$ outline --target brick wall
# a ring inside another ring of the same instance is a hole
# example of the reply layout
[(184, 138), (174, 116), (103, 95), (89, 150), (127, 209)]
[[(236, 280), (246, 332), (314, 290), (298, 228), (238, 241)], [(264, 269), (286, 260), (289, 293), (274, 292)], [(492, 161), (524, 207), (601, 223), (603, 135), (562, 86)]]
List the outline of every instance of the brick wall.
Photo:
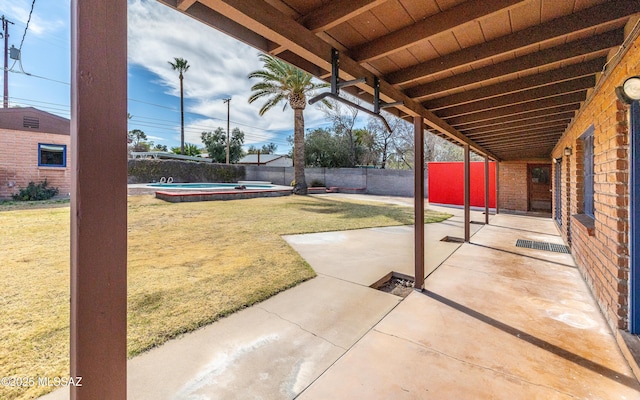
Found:
[(527, 167), (527, 162), (501, 162), (499, 168), (499, 183), (500, 187), (499, 196), (499, 204), (500, 210), (515, 211), (528, 211), (528, 205)]
[[(0, 129), (0, 198), (5, 199), (18, 192), (19, 187), (26, 187), (30, 181), (39, 182), (46, 178), (50, 186), (59, 187), (59, 196), (67, 196), (70, 191), (70, 135)], [(38, 143), (67, 145), (67, 168), (51, 167), (38, 167)]]
[[(559, 142), (552, 153), (553, 158), (562, 158), (564, 167), (562, 192), (563, 204), (561, 233), (571, 244), (573, 254), (580, 270), (612, 327), (627, 329), (628, 301), (628, 277), (629, 273), (628, 212), (629, 199), (628, 188), (629, 171), (628, 154), (628, 108), (617, 100), (614, 89), (630, 76), (640, 74), (640, 38), (636, 37), (618, 63), (610, 63), (610, 73), (603, 75), (592, 95), (580, 111), (567, 132)], [(579, 138), (592, 124), (594, 129), (594, 218), (584, 216), (583, 143)], [(572, 147), (572, 156), (562, 156), (565, 147)]]

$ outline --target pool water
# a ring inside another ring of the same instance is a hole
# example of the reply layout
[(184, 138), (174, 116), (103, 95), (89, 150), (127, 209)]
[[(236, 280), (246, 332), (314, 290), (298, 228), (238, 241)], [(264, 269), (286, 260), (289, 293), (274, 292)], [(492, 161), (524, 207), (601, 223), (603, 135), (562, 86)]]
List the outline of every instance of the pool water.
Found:
[(233, 189), (241, 185), (248, 189), (271, 189), (276, 187), (275, 185), (265, 184), (250, 184), (228, 183), (153, 183), (148, 185), (149, 187), (165, 189), (219, 189), (217, 190)]

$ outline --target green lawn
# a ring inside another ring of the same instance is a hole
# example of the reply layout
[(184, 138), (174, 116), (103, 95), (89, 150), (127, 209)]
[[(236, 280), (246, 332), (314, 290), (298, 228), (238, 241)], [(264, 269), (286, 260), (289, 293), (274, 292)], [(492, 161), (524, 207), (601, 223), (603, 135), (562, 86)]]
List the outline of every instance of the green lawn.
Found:
[[(408, 224), (413, 224), (412, 208), (371, 202), (367, 203), (325, 198), (292, 196), (288, 197), (193, 203), (167, 203), (148, 196), (133, 196), (129, 198), (128, 227), (128, 354), (133, 356), (268, 297), (315, 276), (308, 264), (282, 239), (280, 235)], [(24, 207), (10, 203), (0, 204), (0, 219), (3, 231), (0, 237), (0, 310), (0, 377), (36, 376), (51, 377), (68, 376), (69, 332), (69, 204), (54, 203), (49, 209), (46, 203), (33, 207)], [(0, 387), (0, 399), (27, 399), (48, 392), (46, 388), (19, 389)], [(448, 214), (426, 212), (426, 221), (434, 222), (449, 218)]]

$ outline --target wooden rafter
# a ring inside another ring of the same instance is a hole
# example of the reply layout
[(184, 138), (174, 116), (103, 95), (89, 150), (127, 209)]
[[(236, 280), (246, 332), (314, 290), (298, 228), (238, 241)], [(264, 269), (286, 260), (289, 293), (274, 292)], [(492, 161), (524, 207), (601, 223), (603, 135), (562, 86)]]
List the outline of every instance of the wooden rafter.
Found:
[(528, 138), (535, 137), (543, 135), (548, 135), (552, 133), (563, 132), (567, 127), (566, 123), (561, 125), (554, 125), (535, 129), (531, 129), (524, 131), (513, 131), (508, 133), (497, 135), (483, 135), (482, 138), (477, 138), (477, 140), (485, 144), (499, 142), (514, 140), (521, 138)]
[(521, 121), (527, 121), (536, 118), (574, 112), (578, 110), (580, 106), (579, 102), (568, 104), (558, 106), (529, 111), (513, 115), (507, 115), (480, 121), (465, 121), (455, 122), (452, 120), (448, 121), (462, 131), (470, 129), (501, 126), (506, 123), (517, 123)]
[(178, 0), (177, 3), (177, 8), (182, 11), (185, 11), (193, 5), (197, 0)]
[(606, 57), (602, 57), (590, 61), (574, 64), (564, 68), (560, 68), (539, 74), (533, 74), (529, 76), (479, 88), (436, 99), (423, 103), (425, 107), (433, 111), (453, 106), (482, 100), (526, 90), (553, 84), (564, 81), (593, 75), (601, 71), (606, 62)]
[(586, 97), (586, 91), (573, 93), (534, 101), (523, 104), (519, 104), (499, 109), (489, 110), (473, 114), (454, 117), (446, 120), (453, 124), (461, 124), (467, 122), (485, 121), (495, 118), (501, 118), (507, 116), (530, 112), (534, 110), (540, 110), (557, 107), (563, 105), (573, 104), (583, 102)]
[[(269, 4), (263, 1), (241, 0), (200, 0), (201, 3), (243, 26), (250, 26), (255, 33), (262, 36), (267, 40), (282, 46), (322, 69), (330, 70), (331, 54), (331, 46), (305, 27)], [(398, 101), (403, 102), (403, 106), (399, 107), (405, 114), (424, 117), (426, 124), (436, 130), (461, 143), (469, 144), (478, 154), (486, 154), (491, 158), (496, 159), (495, 155), (470, 140), (437, 116), (408, 97), (401, 91), (384, 80), (380, 80), (380, 94), (383, 101), (390, 103)], [(373, 92), (372, 86), (375, 75), (355, 61), (345, 55), (341, 55), (340, 62), (341, 77), (345, 79), (366, 78), (367, 84), (357, 86), (369, 94)], [(231, 36), (236, 36), (236, 30), (224, 31)], [(171, 6), (176, 0), (160, 0)], [(190, 9), (185, 13), (189, 14)]]
[(598, 5), (568, 16), (555, 19), (551, 21), (519, 31), (510, 35), (500, 37), (491, 41), (479, 44), (445, 56), (437, 58), (390, 73), (385, 77), (391, 84), (400, 84), (410, 82), (420, 78), (441, 72), (451, 68), (469, 65), (499, 55), (524, 48), (572, 33), (594, 28), (600, 25), (620, 20), (640, 11), (640, 2), (632, 0), (619, 0)]
[(474, 70), (447, 78), (417, 86), (406, 90), (408, 96), (415, 99), (423, 98), (427, 96), (453, 89), (511, 74), (528, 70), (592, 54), (601, 55), (622, 42), (624, 36), (621, 28), (598, 35), (568, 43), (514, 59)]
[(315, 33), (328, 30), (373, 8), (389, 0), (334, 0), (314, 10), (297, 20), (310, 30)]
[(569, 123), (565, 121), (557, 121), (546, 124), (528, 127), (523, 129), (510, 130), (499, 133), (468, 135), (476, 140), (484, 142), (495, 139), (503, 140), (512, 138), (516, 135), (521, 136), (560, 130), (564, 130)]
[(359, 62), (367, 62), (385, 56), (429, 39), (443, 32), (520, 3), (522, 0), (470, 0), (426, 18), (416, 23), (393, 32), (353, 49), (350, 53), (353, 59)]
[(525, 120), (518, 120), (506, 123), (492, 125), (483, 127), (461, 130), (461, 132), (470, 137), (479, 134), (488, 134), (510, 130), (519, 131), (528, 127), (536, 127), (536, 126), (552, 122), (560, 121), (568, 125), (571, 120), (575, 116), (575, 112), (568, 112), (559, 114), (546, 115), (542, 117), (532, 118)]
[(440, 110), (437, 114), (441, 117), (446, 118), (475, 113), (481, 111), (500, 108), (525, 103), (542, 99), (555, 97), (564, 94), (582, 91), (594, 86), (596, 80), (594, 75), (566, 81), (547, 86), (539, 87), (523, 91), (492, 98), (450, 107)]

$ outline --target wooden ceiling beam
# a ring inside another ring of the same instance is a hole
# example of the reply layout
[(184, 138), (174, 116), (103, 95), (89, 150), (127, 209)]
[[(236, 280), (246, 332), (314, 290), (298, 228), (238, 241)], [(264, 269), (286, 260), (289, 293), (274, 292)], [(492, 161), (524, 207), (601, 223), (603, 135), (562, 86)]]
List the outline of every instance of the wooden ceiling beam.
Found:
[(449, 123), (459, 125), (464, 123), (481, 121), (496, 118), (500, 118), (508, 116), (514, 116), (523, 113), (527, 113), (536, 110), (541, 110), (549, 108), (553, 108), (564, 105), (575, 104), (583, 102), (586, 97), (586, 91), (578, 92), (535, 101), (523, 104), (519, 104), (508, 107), (497, 109), (446, 119)]
[(416, 86), (404, 91), (410, 98), (417, 99), (480, 82), (497, 78), (503, 76), (520, 72), (592, 54), (602, 55), (612, 48), (619, 46), (623, 42), (624, 34), (622, 29), (617, 29), (602, 34), (575, 41), (503, 62), (491, 65), (447, 78)]
[(156, 0), (187, 15), (217, 30), (224, 32), (253, 47), (264, 52), (268, 52), (270, 48), (277, 46), (271, 41), (240, 24), (213, 10), (200, 2), (196, 2), (184, 10), (178, 9), (178, 0)]
[(498, 150), (498, 149), (502, 150), (510, 148), (516, 148), (523, 147), (523, 145), (534, 144), (538, 145), (543, 144), (547, 144), (552, 147), (554, 146), (557, 141), (557, 139), (561, 137), (562, 132), (555, 132), (544, 136), (536, 138), (523, 138), (515, 140), (505, 141), (498, 143), (490, 144), (492, 143), (487, 143), (486, 145)]
[(194, 4), (197, 0), (178, 0), (177, 3), (177, 8), (182, 11), (185, 11)]
[[(479, 121), (465, 121), (454, 124), (460, 131), (464, 131), (471, 129), (490, 127), (501, 126), (506, 123), (517, 123), (520, 121), (527, 121), (534, 118), (555, 116), (556, 115), (566, 113), (573, 113), (574, 117), (576, 112), (580, 107), (580, 103), (571, 103), (573, 104), (563, 105), (531, 111), (515, 115), (509, 115), (502, 117), (491, 118)], [(452, 123), (451, 119), (449, 122)]]
[(480, 128), (460, 130), (463, 134), (469, 137), (480, 134), (487, 134), (496, 133), (513, 130), (514, 129), (523, 129), (529, 127), (533, 127), (550, 123), (561, 121), (567, 125), (573, 118), (576, 112), (570, 112), (554, 115), (548, 115), (541, 117), (515, 121), (501, 124), (497, 124)]
[(582, 63), (579, 63), (539, 74), (530, 75), (523, 78), (512, 80), (459, 93), (429, 101), (421, 104), (431, 111), (437, 111), (448, 107), (482, 100), (543, 86), (596, 74), (601, 71), (606, 62), (606, 57), (602, 57)]
[(481, 140), (496, 138), (512, 137), (518, 135), (539, 132), (548, 131), (551, 129), (556, 130), (557, 128), (561, 128), (565, 129), (568, 125), (571, 120), (561, 120), (557, 121), (553, 121), (546, 124), (542, 124), (530, 126), (525, 127), (516, 129), (512, 129), (499, 132), (489, 133), (485, 133), (470, 135), (469, 133), (467, 136), (475, 140)]
[[(332, 46), (324, 41), (299, 23), (264, 1), (242, 0), (198, 0), (203, 4), (220, 14), (242, 26), (250, 27), (254, 33), (270, 41), (285, 47), (290, 51), (308, 62), (324, 70), (330, 70)], [(463, 135), (443, 120), (407, 96), (401, 91), (384, 80), (380, 79), (380, 96), (382, 101), (389, 102), (403, 102), (402, 106), (396, 107), (406, 114), (424, 118), (427, 125), (436, 130), (463, 144), (467, 144), (477, 153), (487, 155), (493, 159), (498, 158)], [(368, 93), (372, 93), (375, 75), (345, 54), (340, 54), (340, 61), (341, 78), (346, 80), (365, 77), (367, 83), (357, 86)], [(215, 27), (234, 37), (237, 31)], [(170, 3), (176, 0), (163, 0)], [(301, 68), (305, 67), (296, 65)]]
[(444, 11), (427, 17), (420, 21), (390, 33), (353, 49), (350, 53), (351, 58), (360, 63), (371, 61), (406, 48), (426, 40), (448, 30), (511, 7), (523, 1), (521, 0), (468, 0)]
[(618, 0), (597, 5), (568, 16), (555, 19), (551, 21), (522, 30), (512, 34), (508, 35), (440, 57), (390, 73), (385, 78), (390, 84), (401, 84), (409, 82), (456, 67), (472, 64), (502, 54), (524, 48), (572, 33), (594, 28), (600, 25), (627, 18), (635, 13), (640, 12), (640, 2), (633, 0)]
[(384, 3), (389, 0), (334, 0), (317, 8), (297, 20), (311, 31), (315, 33), (328, 30), (373, 8)]
[(471, 114), (488, 110), (512, 106), (513, 105), (527, 103), (537, 100), (555, 97), (560, 95), (582, 91), (594, 87), (596, 82), (595, 76), (593, 75), (562, 82), (551, 85), (539, 87), (523, 91), (465, 104), (454, 106), (439, 110), (436, 114), (442, 118), (449, 118), (457, 116)]
[(535, 131), (531, 131), (526, 133), (518, 134), (513, 134), (505, 136), (497, 136), (486, 138), (476, 138), (477, 141), (487, 146), (497, 143), (516, 141), (521, 139), (526, 141), (528, 139), (545, 136), (558, 135), (562, 134), (567, 127), (565, 125), (561, 127), (555, 127), (547, 129), (542, 129)]

